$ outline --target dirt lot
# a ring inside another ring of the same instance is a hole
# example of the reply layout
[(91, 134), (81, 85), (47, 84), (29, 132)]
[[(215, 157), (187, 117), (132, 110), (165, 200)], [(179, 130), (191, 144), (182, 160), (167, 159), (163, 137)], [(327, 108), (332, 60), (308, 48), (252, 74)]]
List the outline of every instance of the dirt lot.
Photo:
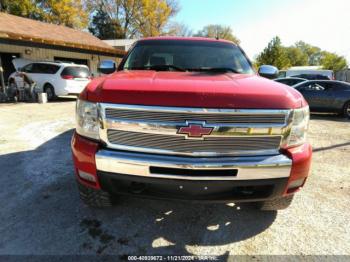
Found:
[(350, 121), (334, 116), (312, 116), (309, 138), (314, 148), (314, 155), (312, 173), (305, 187), (297, 196), (289, 209), (278, 212), (259, 212), (249, 208), (222, 204), (194, 204), (140, 199), (125, 197), (121, 198), (118, 206), (105, 210), (96, 210), (88, 208), (80, 202), (74, 178), (70, 149), (70, 140), (74, 126), (74, 109), (75, 103), (72, 99), (43, 105), (35, 104), (0, 104), (0, 183), (2, 187), (0, 191), (0, 254), (117, 254), (123, 257), (130, 254), (182, 254), (213, 254), (225, 257), (230, 254), (345, 254), (350, 255)]

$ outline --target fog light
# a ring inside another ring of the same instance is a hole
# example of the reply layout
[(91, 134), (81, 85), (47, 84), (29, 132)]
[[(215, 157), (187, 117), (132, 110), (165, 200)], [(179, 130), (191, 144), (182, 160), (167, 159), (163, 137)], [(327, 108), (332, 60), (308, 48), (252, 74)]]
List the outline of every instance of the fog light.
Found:
[(296, 189), (302, 186), (303, 185), (306, 178), (302, 178), (300, 179), (299, 179), (292, 181), (288, 184), (288, 191), (290, 191), (294, 189)]
[(80, 170), (78, 170), (79, 177), (90, 182), (96, 183), (96, 177), (93, 175)]

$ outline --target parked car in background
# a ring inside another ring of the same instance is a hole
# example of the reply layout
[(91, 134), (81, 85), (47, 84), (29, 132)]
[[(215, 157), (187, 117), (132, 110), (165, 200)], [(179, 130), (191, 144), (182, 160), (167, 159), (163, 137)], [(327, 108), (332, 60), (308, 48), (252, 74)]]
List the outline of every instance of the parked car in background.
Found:
[(325, 75), (319, 74), (299, 74), (301, 75), (296, 75), (291, 77), (298, 78), (302, 78), (308, 80), (332, 80), (332, 79)]
[(79, 65), (70, 63), (54, 62), (35, 62), (19, 58), (12, 61), (17, 71), (10, 75), (8, 82), (10, 87), (24, 87), (23, 76), (22, 72), (29, 76), (36, 84), (35, 92), (46, 92), (47, 94), (48, 100), (53, 100), (56, 96), (73, 95), (78, 95), (91, 80), (90, 72), (88, 67), (84, 65)]
[(306, 81), (308, 80), (304, 78), (290, 77), (286, 77), (284, 78), (280, 78), (274, 79), (274, 81), (284, 84), (289, 85), (287, 86), (292, 86), (302, 82)]
[(338, 113), (342, 114), (350, 119), (350, 84), (345, 82), (328, 80), (309, 80), (311, 81), (306, 81), (293, 86), (296, 89), (301, 93), (307, 101), (310, 107), (311, 111), (320, 112), (331, 112)]
[(279, 70), (278, 75), (277, 77), (280, 78), (286, 78), (286, 70)]
[(323, 79), (330, 80), (334, 80), (334, 72), (331, 70), (323, 70), (321, 67), (317, 66), (295, 66), (297, 67), (292, 67), (285, 72), (285, 77), (296, 77), (305, 78), (311, 80), (319, 80)]

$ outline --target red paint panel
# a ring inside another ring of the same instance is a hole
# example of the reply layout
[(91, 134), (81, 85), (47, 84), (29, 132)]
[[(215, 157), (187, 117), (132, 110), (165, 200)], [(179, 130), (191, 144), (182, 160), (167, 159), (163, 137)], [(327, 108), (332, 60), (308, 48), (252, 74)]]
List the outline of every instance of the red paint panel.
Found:
[[(292, 160), (292, 165), (291, 174), (289, 179), (288, 184), (295, 180), (306, 178), (309, 174), (311, 164), (312, 154), (312, 148), (310, 144), (307, 143), (300, 146), (293, 148), (288, 149), (287, 148), (286, 153)], [(293, 193), (297, 191), (299, 190), (292, 192)]]
[(193, 107), (220, 108), (247, 109), (287, 109), (300, 108), (305, 102), (301, 94), (291, 87), (254, 75), (247, 75), (230, 73), (220, 74), (211, 74), (195, 72), (158, 72), (150, 70), (135, 70), (131, 71), (120, 71), (102, 78), (94, 79), (87, 87), (84, 93), (81, 97), (87, 97), (88, 101), (97, 102), (127, 104), (139, 105)]
[[(84, 138), (80, 136), (76, 133), (74, 133), (71, 143), (73, 158), (75, 168), (76, 176), (80, 183), (100, 190), (100, 185), (96, 173), (96, 168), (95, 155), (98, 150), (98, 143)], [(93, 183), (82, 179), (78, 176), (77, 170), (81, 170), (95, 176), (97, 182)]]
[(178, 130), (178, 134), (185, 134), (189, 137), (201, 137), (204, 135), (208, 135), (212, 133), (213, 128), (204, 127), (201, 125), (189, 124), (191, 125), (182, 127)]

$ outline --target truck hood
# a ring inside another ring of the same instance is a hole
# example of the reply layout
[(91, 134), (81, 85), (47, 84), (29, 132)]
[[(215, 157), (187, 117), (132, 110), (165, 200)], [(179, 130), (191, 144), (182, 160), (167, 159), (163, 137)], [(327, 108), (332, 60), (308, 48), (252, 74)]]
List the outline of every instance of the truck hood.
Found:
[(298, 108), (302, 106), (306, 103), (301, 94), (291, 87), (254, 75), (248, 75), (229, 73), (178, 72), (159, 72), (148, 70), (142, 71), (120, 71), (110, 75), (93, 80), (87, 87), (81, 95), (81, 98), (96, 102), (141, 105), (187, 107), (226, 108), (275, 109), (285, 109)]

